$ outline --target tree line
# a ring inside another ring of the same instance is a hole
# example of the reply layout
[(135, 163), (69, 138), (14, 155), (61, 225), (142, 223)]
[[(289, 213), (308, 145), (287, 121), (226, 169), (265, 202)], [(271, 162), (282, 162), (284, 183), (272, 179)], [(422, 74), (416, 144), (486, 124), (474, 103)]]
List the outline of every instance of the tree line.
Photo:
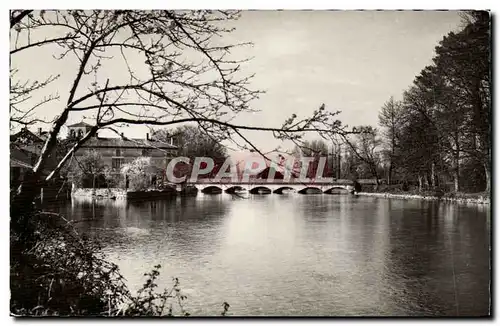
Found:
[[(462, 12), (462, 24), (459, 31), (449, 33), (437, 44), (431, 64), (423, 68), (411, 84), (401, 95), (401, 100), (395, 100), (393, 95), (380, 107), (377, 126), (355, 126), (351, 134), (341, 134), (331, 138), (326, 137), (309, 141), (293, 141), (297, 144), (291, 153), (298, 157), (303, 156), (318, 157), (311, 164), (308, 176), (315, 176), (320, 156), (327, 156), (324, 176), (351, 179), (375, 178), (378, 187), (383, 183), (400, 186), (402, 190), (415, 189), (419, 191), (468, 192), (482, 192), (489, 193), (491, 185), (491, 55), (490, 41), (491, 33), (489, 12), (483, 11)], [(336, 163), (341, 156), (341, 164)]]
[(379, 111), (378, 129), (369, 125), (356, 128), (361, 132), (353, 137), (344, 136), (347, 152), (345, 165), (349, 167), (345, 172), (356, 177), (361, 174), (387, 180), (387, 184), (402, 183), (418, 185), (419, 190), (433, 189), (432, 190), (477, 192), (484, 191), (489, 193), (491, 181), (491, 80), (490, 17), (488, 12), (483, 11), (467, 12), (462, 17), (462, 27), (460, 31), (448, 33), (438, 44), (431, 65), (424, 67), (398, 101), (391, 97)]

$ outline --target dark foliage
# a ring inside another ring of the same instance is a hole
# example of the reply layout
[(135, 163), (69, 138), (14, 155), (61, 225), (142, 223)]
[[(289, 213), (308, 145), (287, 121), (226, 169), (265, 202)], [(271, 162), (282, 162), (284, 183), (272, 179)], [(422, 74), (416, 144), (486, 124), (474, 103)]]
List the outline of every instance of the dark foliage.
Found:
[[(98, 243), (78, 234), (71, 223), (58, 214), (38, 211), (33, 206), (22, 210), (17, 209), (11, 223), (10, 243), (11, 247), (10, 278), (11, 299), (10, 304), (11, 313), (16, 316), (186, 316), (190, 316), (184, 306), (187, 298), (182, 292), (179, 279), (174, 278), (172, 288), (156, 292), (160, 266), (158, 265), (149, 273), (145, 274), (146, 280), (142, 288), (135, 294), (130, 292), (116, 265), (106, 260)], [(224, 307), (224, 316), (228, 308)]]

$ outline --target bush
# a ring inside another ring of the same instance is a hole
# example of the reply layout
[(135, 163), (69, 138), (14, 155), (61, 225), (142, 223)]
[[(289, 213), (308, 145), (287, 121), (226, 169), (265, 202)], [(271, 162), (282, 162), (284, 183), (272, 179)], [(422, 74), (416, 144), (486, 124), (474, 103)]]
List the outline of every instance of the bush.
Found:
[(134, 191), (141, 191), (146, 190), (151, 187), (151, 176), (155, 174), (156, 168), (152, 166), (150, 157), (138, 157), (133, 161), (122, 166), (121, 173), (127, 176), (128, 181), (128, 185), (126, 184), (123, 186)]
[(106, 186), (105, 168), (102, 162), (102, 158), (99, 152), (92, 150), (88, 150), (90, 151), (85, 151), (83, 156), (79, 159), (72, 162), (71, 166), (69, 167), (69, 171), (72, 177), (72, 181), (79, 187), (84, 188), (105, 188)]
[(148, 189), (151, 185), (150, 180), (150, 176), (145, 174), (136, 174), (129, 176), (129, 188), (134, 191), (143, 191)]
[[(183, 306), (187, 296), (182, 294), (179, 281), (175, 277), (173, 287), (160, 293), (155, 292), (157, 286), (155, 282), (159, 274), (160, 265), (155, 266), (152, 272), (144, 274), (147, 278), (142, 288), (134, 295), (130, 293), (116, 265), (107, 261), (98, 244), (77, 234), (72, 225), (58, 214), (43, 212), (25, 212), (11, 221), (11, 256), (10, 275), (11, 299), (10, 304), (11, 314), (19, 316), (76, 316), (80, 315), (109, 316), (175, 316), (190, 316)], [(226, 315), (229, 305), (225, 303), (222, 315)]]
[(483, 165), (480, 162), (468, 161), (463, 165), (461, 172), (461, 187), (462, 191), (470, 192), (475, 193), (483, 191), (486, 187), (486, 177)]
[(27, 223), (32, 224), (26, 229), (31, 230), (31, 241), (26, 242), (27, 233), (17, 232), (16, 227), (12, 228), (11, 233), (11, 313), (18, 315), (101, 315), (111, 306), (118, 304), (121, 296), (127, 296), (127, 289), (116, 265), (108, 262), (103, 257), (97, 244), (80, 237), (72, 227), (58, 214), (37, 212), (31, 216)]

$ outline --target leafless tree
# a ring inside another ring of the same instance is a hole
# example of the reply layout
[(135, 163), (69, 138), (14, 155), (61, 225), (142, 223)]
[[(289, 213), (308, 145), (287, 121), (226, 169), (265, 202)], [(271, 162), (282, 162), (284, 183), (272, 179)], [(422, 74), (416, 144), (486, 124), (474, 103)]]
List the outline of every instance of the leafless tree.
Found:
[(401, 110), (401, 103), (397, 101), (396, 102), (392, 96), (382, 107), (378, 117), (379, 119), (379, 125), (384, 128), (383, 135), (386, 141), (387, 147), (385, 151), (385, 157), (387, 158), (389, 166), (388, 171), (388, 184), (392, 184), (392, 176), (394, 168), (395, 162), (396, 148), (398, 144), (398, 133), (400, 129), (403, 122)]
[(353, 129), (357, 132), (355, 139), (351, 139), (347, 136), (342, 136), (349, 149), (359, 160), (367, 165), (370, 172), (376, 180), (377, 188), (380, 183), (378, 171), (377, 171), (380, 161), (380, 151), (381, 141), (378, 135), (378, 130), (370, 126), (360, 126)]
[[(297, 141), (307, 132), (319, 132), (325, 137), (348, 133), (336, 117), (339, 112), (329, 112), (324, 105), (307, 117), (299, 118), (294, 114), (280, 126), (269, 128), (233, 124), (232, 120), (240, 113), (255, 111), (249, 105), (261, 93), (249, 87), (252, 76), (243, 73), (240, 66), (250, 58), (237, 59), (232, 56), (232, 50), (237, 47), (251, 46), (251, 43), (225, 44), (223, 36), (233, 30), (230, 26), (231, 22), (239, 17), (239, 12), (202, 10), (193, 11), (147, 10), (130, 11), (122, 10), (93, 10), (43, 11), (11, 13), (11, 57), (25, 51), (33, 51), (40, 46), (53, 46), (56, 60), (67, 63), (76, 59), (76, 71), (71, 88), (67, 94), (55, 95), (42, 95), (35, 107), (23, 104), (27, 103), (24, 98), (38, 96), (46, 85), (58, 77), (53, 75), (44, 81), (25, 82), (16, 79), (15, 69), (11, 69), (11, 123), (25, 124), (34, 122), (29, 117), (36, 117), (34, 111), (47, 102), (57, 100), (61, 110), (52, 123), (47, 140), (29, 178), (17, 190), (17, 198), (32, 198), (37, 189), (33, 185), (42, 178), (48, 180), (54, 177), (77, 149), (100, 129), (115, 126), (138, 124), (153, 126), (165, 126), (189, 122), (195, 122), (214, 139), (231, 141), (242, 148), (250, 148), (261, 153), (242, 132), (251, 130), (271, 132), (277, 139)], [(42, 177), (42, 172), (50, 155), (55, 149), (57, 137), (73, 112), (83, 113), (95, 121), (89, 132), (72, 147), (48, 176)], [(120, 64), (124, 66), (128, 77), (123, 79), (123, 72), (108, 68)]]

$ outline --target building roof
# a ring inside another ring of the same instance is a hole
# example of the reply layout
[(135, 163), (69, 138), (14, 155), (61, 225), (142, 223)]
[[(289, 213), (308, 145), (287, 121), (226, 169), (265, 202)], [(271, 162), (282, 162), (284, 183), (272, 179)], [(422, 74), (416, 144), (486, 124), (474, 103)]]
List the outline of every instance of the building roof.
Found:
[(10, 148), (10, 166), (13, 167), (17, 167), (32, 168), (31, 164), (31, 160), (29, 154), (31, 154), (27, 151), (16, 146), (11, 145)]
[(24, 168), (33, 169), (33, 166), (30, 165), (21, 161), (14, 159), (16, 158), (11, 158), (10, 161), (10, 167), (17, 167)]
[(177, 147), (169, 144), (157, 141), (138, 138), (113, 138), (93, 137), (86, 141), (82, 146), (82, 148), (148, 148), (171, 149), (177, 149)]
[(27, 128), (23, 128), (18, 132), (10, 136), (11, 143), (12, 142), (30, 143), (37, 142), (43, 142), (47, 139), (48, 132), (42, 132), (42, 134), (41, 135), (31, 131)]
[(39, 155), (41, 151), (43, 144), (21, 144), (13, 142), (10, 144), (10, 148), (11, 152), (16, 151), (14, 150), (20, 151), (27, 154), (32, 154)]
[(68, 125), (67, 127), (93, 127), (93, 126), (82, 121), (83, 122), (74, 123), (76, 124)]

